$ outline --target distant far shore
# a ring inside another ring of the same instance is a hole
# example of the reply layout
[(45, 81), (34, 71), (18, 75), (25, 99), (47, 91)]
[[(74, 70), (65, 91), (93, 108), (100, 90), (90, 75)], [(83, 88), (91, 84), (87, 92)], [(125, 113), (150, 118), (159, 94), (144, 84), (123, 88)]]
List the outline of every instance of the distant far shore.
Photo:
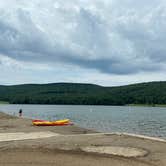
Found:
[(125, 106), (131, 106), (144, 107), (166, 107), (166, 104), (129, 104)]
[(0, 86), (0, 101), (5, 101), (11, 104), (43, 104), (74, 105), (107, 105), (105, 106), (113, 105), (120, 106), (131, 105), (134, 103), (135, 106), (145, 105), (146, 106), (166, 106), (166, 81), (164, 82), (154, 82), (135, 84), (124, 86), (110, 87), (106, 87), (93, 84), (71, 83), (64, 83), (42, 84), (31, 84), (4, 86)]
[(0, 101), (0, 104), (11, 104), (9, 102), (5, 101)]
[[(139, 107), (166, 107), (166, 104), (134, 104), (120, 105), (104, 105), (100, 104), (102, 105), (95, 105), (94, 106), (133, 106), (134, 108), (134, 106)], [(93, 105), (83, 104), (59, 104), (57, 103), (53, 104), (49, 104), (35, 103), (27, 103), (29, 104), (25, 103), (14, 103), (16, 104), (24, 104), (29, 105), (33, 104), (36, 105), (34, 104), (45, 105), (77, 105), (92, 106)], [(0, 104), (14, 104), (12, 103), (7, 102), (9, 101), (0, 101)]]
[(129, 104), (125, 106), (133, 106), (146, 107), (166, 107), (166, 104)]

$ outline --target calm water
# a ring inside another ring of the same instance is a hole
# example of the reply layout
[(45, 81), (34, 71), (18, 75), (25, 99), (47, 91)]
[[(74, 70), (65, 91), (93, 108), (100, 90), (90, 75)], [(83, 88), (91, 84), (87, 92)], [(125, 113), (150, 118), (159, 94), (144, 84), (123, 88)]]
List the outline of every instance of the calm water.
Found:
[(27, 117), (41, 119), (51, 120), (67, 118), (71, 119), (73, 122), (79, 126), (87, 128), (94, 129), (98, 131), (107, 132), (125, 132), (160, 137), (166, 138), (166, 108), (154, 107), (138, 107), (116, 106), (82, 106), (60, 105), (0, 105), (0, 111), (2, 111), (13, 115), (17, 115), (20, 108), (24, 109), (23, 110), (23, 115)]

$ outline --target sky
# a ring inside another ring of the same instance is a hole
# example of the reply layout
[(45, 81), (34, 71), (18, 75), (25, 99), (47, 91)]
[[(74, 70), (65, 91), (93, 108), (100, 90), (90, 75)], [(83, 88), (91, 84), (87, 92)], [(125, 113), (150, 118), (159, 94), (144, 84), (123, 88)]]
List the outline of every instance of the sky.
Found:
[(166, 0), (141, 0), (137, 1), (129, 0), (72, 0), (68, 1), (56, 0), (2, 0), (0, 3), (0, 84), (4, 85), (34, 83), (72, 82), (79, 83), (92, 83), (107, 86), (115, 86), (124, 85), (142, 82), (159, 81), (166, 81), (166, 4)]

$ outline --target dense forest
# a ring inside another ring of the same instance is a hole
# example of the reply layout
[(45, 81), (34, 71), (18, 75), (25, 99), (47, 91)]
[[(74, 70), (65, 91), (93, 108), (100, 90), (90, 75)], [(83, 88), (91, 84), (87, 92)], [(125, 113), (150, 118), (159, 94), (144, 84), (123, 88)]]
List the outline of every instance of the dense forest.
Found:
[(68, 83), (63, 83), (41, 84), (28, 84), (20, 85), (6, 86), (0, 85), (0, 101), (6, 101), (12, 104), (66, 104), (89, 105), (116, 105), (139, 104), (166, 104), (166, 82), (150, 82), (148, 83), (144, 83), (128, 85), (124, 86), (112, 87), (105, 87), (97, 85), (90, 84)]

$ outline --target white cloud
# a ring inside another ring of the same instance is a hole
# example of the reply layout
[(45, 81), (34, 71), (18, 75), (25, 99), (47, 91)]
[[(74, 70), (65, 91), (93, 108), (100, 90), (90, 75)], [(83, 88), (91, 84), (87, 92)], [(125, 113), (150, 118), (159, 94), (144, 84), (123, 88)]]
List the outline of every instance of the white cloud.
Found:
[[(37, 1), (29, 0), (7, 0), (0, 2), (0, 47), (1, 61), (1, 65), (12, 66), (21, 66), (22, 70), (32, 70), (37, 71), (37, 68), (44, 70), (63, 70), (70, 75), (68, 72), (68, 66), (73, 66), (76, 70), (82, 71), (82, 75), (91, 73), (93, 75), (94, 70), (99, 75), (106, 75), (108, 78), (113, 75), (119, 77), (127, 77), (133, 78), (133, 74), (137, 75), (141, 74), (145, 75), (149, 73), (162, 73), (165, 71), (166, 55), (166, 49), (165, 45), (166, 39), (165, 35), (166, 31), (166, 4), (164, 0), (143, 1), (123, 0), (91, 0), (93, 1), (83, 0), (64, 1), (58, 0)], [(147, 79), (151, 80), (152, 78)]]

